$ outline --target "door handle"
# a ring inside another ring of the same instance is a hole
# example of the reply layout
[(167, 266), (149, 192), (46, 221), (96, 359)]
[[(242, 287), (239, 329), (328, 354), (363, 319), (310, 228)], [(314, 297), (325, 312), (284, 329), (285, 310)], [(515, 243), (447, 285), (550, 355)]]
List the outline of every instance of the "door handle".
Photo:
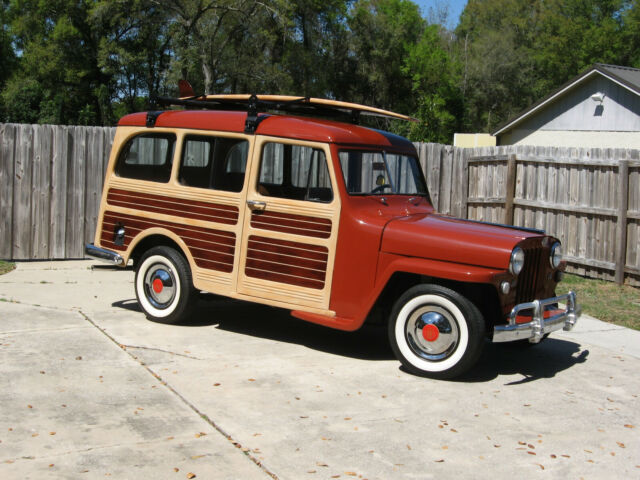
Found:
[(247, 200), (247, 204), (250, 210), (255, 211), (263, 211), (265, 210), (267, 205), (266, 202), (251, 200)]

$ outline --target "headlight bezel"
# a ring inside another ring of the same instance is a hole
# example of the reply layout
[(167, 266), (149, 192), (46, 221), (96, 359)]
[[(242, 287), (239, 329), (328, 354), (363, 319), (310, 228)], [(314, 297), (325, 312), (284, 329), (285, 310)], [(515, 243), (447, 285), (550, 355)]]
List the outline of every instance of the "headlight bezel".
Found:
[(509, 270), (512, 274), (516, 276), (520, 274), (524, 268), (525, 258), (525, 254), (524, 250), (520, 247), (516, 246), (512, 251), (510, 258), (509, 266)]
[(557, 269), (561, 264), (563, 259), (562, 252), (562, 246), (560, 242), (556, 242), (551, 246), (549, 260), (552, 268)]

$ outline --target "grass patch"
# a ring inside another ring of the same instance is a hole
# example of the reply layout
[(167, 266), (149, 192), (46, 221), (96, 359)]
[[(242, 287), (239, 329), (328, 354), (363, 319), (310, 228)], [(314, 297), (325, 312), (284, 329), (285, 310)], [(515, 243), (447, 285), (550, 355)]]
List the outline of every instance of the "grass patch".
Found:
[(0, 275), (7, 273), (15, 269), (15, 264), (10, 262), (7, 262), (0, 260)]
[(557, 294), (563, 294), (571, 290), (575, 291), (583, 312), (600, 320), (638, 330), (640, 330), (640, 289), (626, 285), (620, 286), (612, 282), (585, 278), (575, 275), (566, 274), (563, 280), (556, 288)]

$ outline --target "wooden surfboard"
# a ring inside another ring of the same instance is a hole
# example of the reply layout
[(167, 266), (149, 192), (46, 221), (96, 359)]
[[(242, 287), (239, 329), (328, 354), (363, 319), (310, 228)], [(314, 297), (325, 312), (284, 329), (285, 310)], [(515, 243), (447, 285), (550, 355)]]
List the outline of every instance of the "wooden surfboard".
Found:
[(354, 103), (320, 98), (261, 94), (256, 95), (246, 94), (220, 94), (196, 96), (190, 84), (183, 80), (179, 80), (180, 101), (194, 102), (198, 101), (240, 106), (244, 105), (249, 106), (251, 102), (257, 101), (262, 107), (270, 108), (275, 110), (306, 111), (310, 112), (314, 109), (329, 111), (336, 111), (348, 115), (358, 115), (371, 116), (410, 121), (417, 121), (417, 119), (401, 114), (382, 109)]

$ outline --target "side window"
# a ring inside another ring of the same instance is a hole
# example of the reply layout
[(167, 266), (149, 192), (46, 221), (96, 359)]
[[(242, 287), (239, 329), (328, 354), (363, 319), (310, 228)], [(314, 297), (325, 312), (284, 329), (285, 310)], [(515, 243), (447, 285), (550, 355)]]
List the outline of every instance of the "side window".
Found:
[(172, 161), (176, 136), (172, 134), (143, 134), (129, 140), (121, 151), (116, 165), (115, 172), (117, 176), (128, 178), (166, 183), (170, 180)]
[(274, 143), (266, 143), (263, 149), (260, 170), (258, 190), (262, 195), (282, 198), (320, 202), (330, 202), (333, 198), (333, 193), (325, 153), (321, 150), (308, 147)]
[(178, 177), (180, 183), (187, 186), (234, 192), (240, 192), (243, 186), (248, 152), (248, 140), (206, 136), (187, 136), (184, 141), (182, 156)]

